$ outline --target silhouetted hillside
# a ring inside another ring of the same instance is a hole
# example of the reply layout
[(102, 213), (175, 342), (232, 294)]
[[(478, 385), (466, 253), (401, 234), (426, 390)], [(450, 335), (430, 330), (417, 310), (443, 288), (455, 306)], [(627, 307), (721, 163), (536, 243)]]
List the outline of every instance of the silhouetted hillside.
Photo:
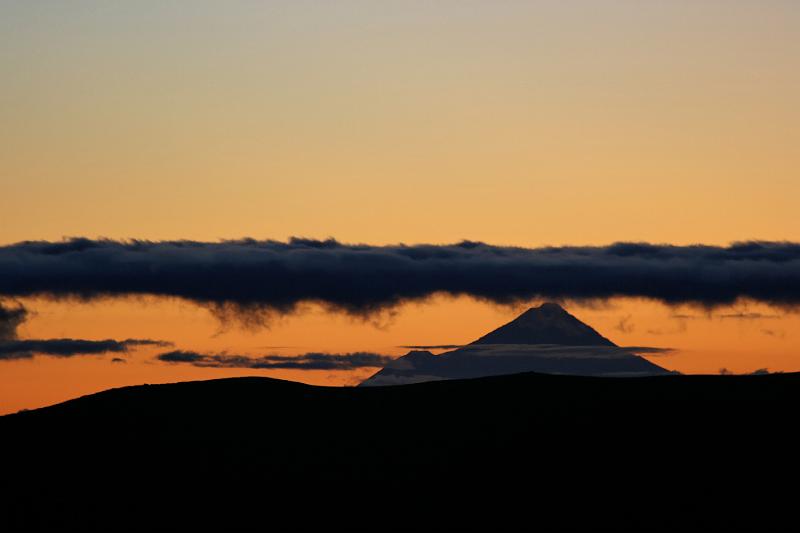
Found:
[(473, 526), (488, 530), (504, 526), (663, 529), (757, 526), (764, 528), (794, 515), (794, 485), (798, 479), (794, 422), (800, 396), (800, 375), (728, 376), (670, 376), (629, 379), (522, 374), (511, 376), (374, 388), (324, 388), (262, 378), (231, 379), (115, 389), (47, 408), (0, 418), (0, 447), (3, 457), (0, 529), (43, 526), (105, 529), (198, 527), (271, 529), (287, 525), (371, 529)]

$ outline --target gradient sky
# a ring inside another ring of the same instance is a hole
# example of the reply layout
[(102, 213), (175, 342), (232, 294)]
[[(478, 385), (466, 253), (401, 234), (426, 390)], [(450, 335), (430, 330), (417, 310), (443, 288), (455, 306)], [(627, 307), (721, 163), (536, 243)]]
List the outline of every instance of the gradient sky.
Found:
[[(722, 244), (749, 239), (799, 241), (800, 155), (800, 4), (793, 1), (484, 1), (96, 2), (0, 1), (0, 245), (30, 239), (58, 240), (65, 236), (160, 239), (334, 237), (347, 243), (448, 243), (464, 239), (523, 246), (608, 243), (619, 241)], [(23, 302), (36, 313), (20, 330), (21, 337), (166, 338), (186, 348), (257, 352), (264, 346), (285, 346), (283, 352), (365, 350), (399, 354), (398, 344), (469, 342), (518, 312), (462, 299), (405, 305), (379, 326), (315, 310), (252, 332), (233, 324), (223, 329), (207, 311), (187, 303), (153, 299), (64, 304), (40, 300)], [(682, 351), (659, 363), (686, 371), (800, 369), (798, 316), (752, 304), (719, 314), (760, 313), (768, 318), (722, 318), (641, 301), (619, 300), (602, 307), (569, 308), (619, 344), (676, 347)], [(115, 385), (229, 375), (232, 371), (163, 366), (135, 354), (136, 364), (109, 364), (109, 357), (8, 362), (0, 367), (0, 412), (31, 407)], [(267, 374), (335, 385), (353, 381), (352, 374), (274, 372)]]

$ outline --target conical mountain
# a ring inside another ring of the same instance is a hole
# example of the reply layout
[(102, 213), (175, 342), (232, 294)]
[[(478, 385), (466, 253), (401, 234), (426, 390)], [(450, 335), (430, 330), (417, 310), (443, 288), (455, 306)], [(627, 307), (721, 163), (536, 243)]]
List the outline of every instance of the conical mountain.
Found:
[(593, 376), (639, 376), (668, 374), (668, 371), (625, 348), (619, 347), (555, 303), (546, 303), (538, 307), (530, 309), (515, 319), (461, 348), (438, 355), (425, 351), (413, 351), (397, 359), (363, 382), (361, 386), (405, 384), (437, 380), (460, 379), (528, 372)]
[(538, 307), (529, 309), (517, 318), (476, 340), (471, 344), (553, 344), (575, 346), (615, 346), (615, 344), (601, 335), (595, 330), (572, 315), (556, 303), (545, 303)]

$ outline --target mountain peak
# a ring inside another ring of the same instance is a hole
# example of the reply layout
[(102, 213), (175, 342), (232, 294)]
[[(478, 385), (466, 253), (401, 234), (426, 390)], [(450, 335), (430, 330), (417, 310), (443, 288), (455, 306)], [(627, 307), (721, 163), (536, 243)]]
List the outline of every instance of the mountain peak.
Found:
[(646, 359), (617, 348), (615, 344), (555, 303), (546, 303), (529, 309), (510, 322), (498, 328), (470, 344), (436, 356), (427, 351), (415, 350), (395, 360), (362, 382), (360, 386), (392, 385), (416, 383), (446, 379), (463, 379), (526, 372), (602, 376), (635, 376), (668, 374), (666, 370)]
[(537, 307), (532, 307), (519, 316), (523, 316), (530, 313), (554, 313), (569, 314), (560, 304), (553, 302), (546, 302)]
[(536, 307), (532, 307), (510, 322), (473, 342), (472, 344), (555, 344), (577, 346), (616, 346), (612, 342), (601, 335), (595, 330), (572, 315), (557, 303), (548, 302)]

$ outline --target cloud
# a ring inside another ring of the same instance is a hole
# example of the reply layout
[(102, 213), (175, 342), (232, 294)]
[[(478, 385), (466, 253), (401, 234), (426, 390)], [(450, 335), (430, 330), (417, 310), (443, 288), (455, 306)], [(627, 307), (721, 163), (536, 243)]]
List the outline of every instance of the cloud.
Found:
[(714, 314), (708, 313), (707, 315), (703, 316), (684, 314), (672, 314), (670, 318), (682, 320), (692, 320), (704, 318), (710, 320), (715, 318), (720, 319), (749, 320), (776, 319), (783, 318), (779, 315), (775, 314), (766, 314), (755, 312), (750, 312), (741, 311), (732, 313)]
[(769, 314), (765, 314), (754, 312), (736, 312), (738, 313), (721, 314), (716, 316), (721, 319), (751, 320), (774, 319), (779, 319), (782, 317), (779, 315)]
[(189, 364), (199, 367), (227, 368), (274, 369), (316, 370), (352, 370), (360, 368), (381, 368), (396, 358), (368, 352), (357, 352), (341, 354), (333, 354), (314, 352), (293, 356), (272, 355), (256, 356), (217, 354), (206, 354), (190, 351), (177, 350), (156, 355), (156, 359), (163, 362)]
[(593, 345), (576, 346), (553, 344), (473, 344), (462, 347), (457, 353), (473, 356), (500, 357), (528, 357), (612, 359), (627, 358), (633, 355), (660, 356), (672, 355), (676, 351), (672, 348), (663, 347), (629, 346), (615, 346)]
[(671, 314), (670, 318), (678, 320), (694, 320), (700, 318), (702, 318), (695, 315), (683, 314)]
[(635, 326), (632, 321), (632, 315), (627, 315), (620, 318), (615, 328), (622, 333), (628, 334), (634, 332)]
[[(172, 346), (169, 342), (148, 339), (104, 340), (89, 340), (65, 338), (57, 339), (18, 339), (17, 332), (18, 326), (26, 320), (29, 313), (25, 307), (19, 304), (13, 308), (5, 306), (0, 301), (0, 361), (7, 360), (29, 359), (37, 355), (41, 355), (65, 358), (84, 355), (95, 355), (109, 353), (127, 353), (130, 349), (140, 346)], [(115, 357), (111, 362), (126, 362)]]
[(760, 331), (765, 335), (777, 338), (785, 338), (786, 335), (784, 331), (764, 328)]
[(674, 314), (669, 317), (676, 322), (675, 327), (664, 329), (660, 328), (648, 329), (647, 333), (654, 335), (671, 335), (683, 333), (688, 330), (687, 321), (697, 318), (696, 316), (686, 315)]
[(172, 343), (161, 341), (145, 339), (129, 339), (120, 341), (108, 339), (104, 340), (65, 339), (23, 340), (14, 340), (0, 341), (0, 361), (5, 360), (28, 359), (36, 355), (41, 355), (64, 358), (87, 355), (96, 355), (108, 353), (125, 353), (133, 348), (141, 346), (168, 346)]
[(421, 300), (436, 294), (463, 295), (500, 304), (520, 303), (539, 298), (589, 301), (620, 296), (648, 298), (670, 304), (696, 304), (709, 308), (746, 299), (789, 309), (800, 304), (800, 242), (741, 242), (726, 247), (701, 245), (685, 246), (625, 243), (596, 247), (557, 247), (527, 248), (496, 246), (470, 241), (447, 245), (350, 245), (331, 240), (292, 239), (287, 242), (247, 240), (214, 242), (93, 240), (78, 238), (59, 242), (29, 241), (0, 247), (0, 297), (44, 296), (57, 299), (149, 294), (186, 299), (210, 307), (221, 314), (248, 311), (288, 313), (304, 302), (316, 302), (350, 314), (367, 315), (410, 300)]
[(7, 307), (0, 301), (0, 341), (11, 340), (16, 339), (18, 326), (22, 324), (27, 319), (28, 313), (27, 309), (23, 306), (19, 304), (13, 308)]

